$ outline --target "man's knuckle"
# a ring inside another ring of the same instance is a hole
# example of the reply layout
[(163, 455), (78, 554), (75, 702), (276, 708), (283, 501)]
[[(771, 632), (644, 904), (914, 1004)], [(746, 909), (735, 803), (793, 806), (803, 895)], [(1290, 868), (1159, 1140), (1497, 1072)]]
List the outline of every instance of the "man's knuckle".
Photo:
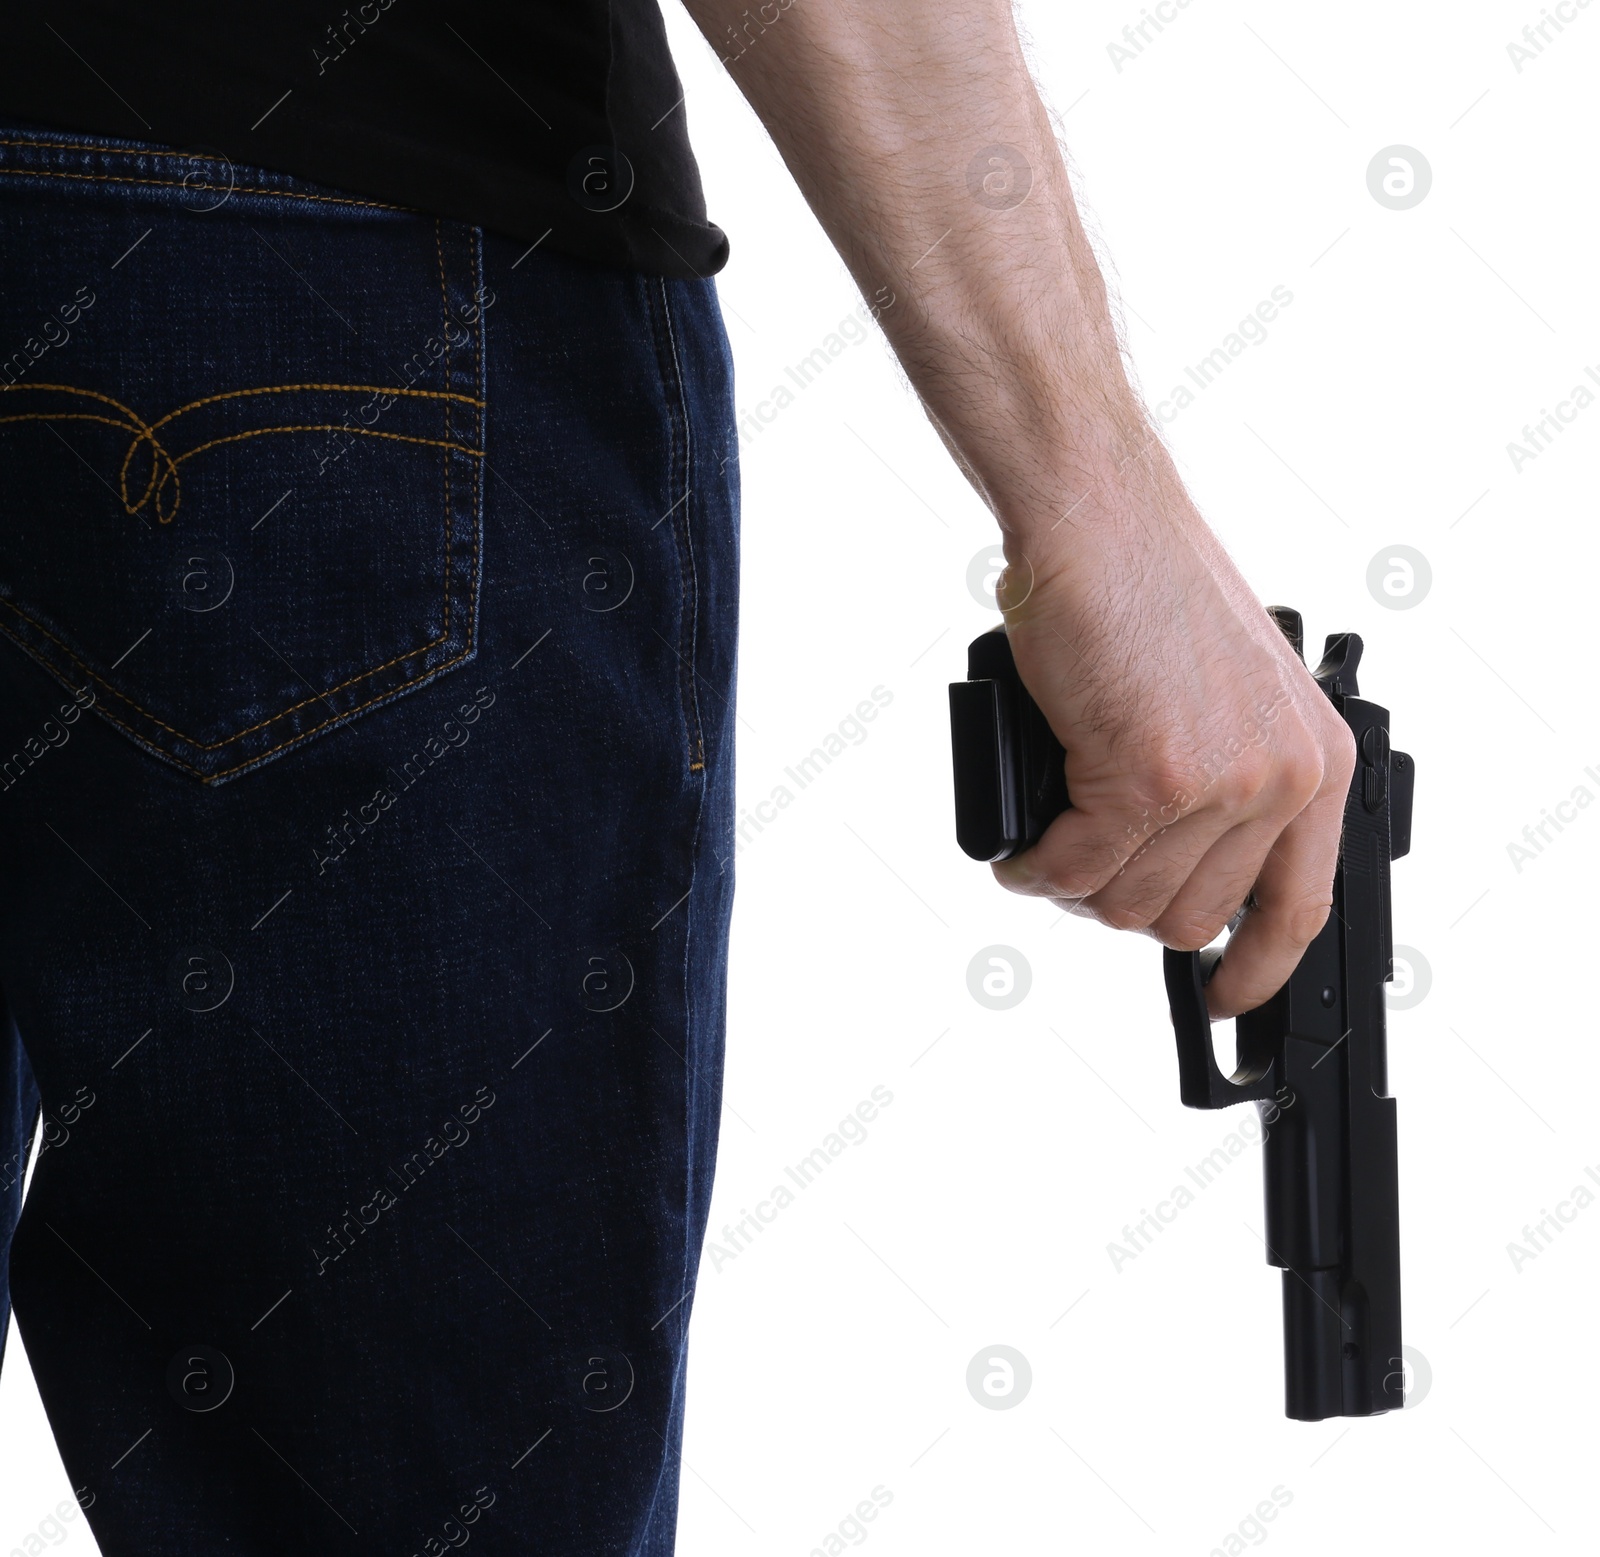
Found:
[(1297, 743), (1281, 757), (1277, 775), (1285, 801), (1298, 813), (1322, 790), (1326, 773), (1324, 753), (1316, 744), (1307, 741)]
[(1258, 746), (1248, 746), (1226, 766), (1217, 781), (1218, 799), (1235, 809), (1242, 809), (1256, 799), (1268, 785), (1272, 774), (1273, 762), (1269, 750)]
[(1144, 764), (1137, 786), (1142, 801), (1141, 814), (1158, 818), (1163, 822), (1170, 822), (1191, 804), (1197, 791), (1194, 763), (1176, 750), (1162, 749), (1151, 754)]

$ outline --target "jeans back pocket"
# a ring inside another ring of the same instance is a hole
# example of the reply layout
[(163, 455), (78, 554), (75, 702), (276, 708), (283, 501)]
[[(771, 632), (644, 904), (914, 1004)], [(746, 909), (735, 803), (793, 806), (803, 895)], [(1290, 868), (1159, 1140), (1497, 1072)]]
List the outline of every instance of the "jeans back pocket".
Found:
[(199, 157), (80, 137), (0, 139), (0, 631), (138, 745), (206, 783), (222, 782), (470, 660), (475, 654), (485, 419), (484, 322), (494, 296), (483, 284), (479, 233)]

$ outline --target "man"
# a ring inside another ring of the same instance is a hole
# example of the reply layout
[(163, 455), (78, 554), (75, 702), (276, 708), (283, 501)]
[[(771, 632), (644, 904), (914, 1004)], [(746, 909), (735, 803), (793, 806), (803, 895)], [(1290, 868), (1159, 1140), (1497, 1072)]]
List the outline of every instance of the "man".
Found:
[[(11, 1293), (63, 1458), (107, 1557), (365, 1540), (388, 1549), (662, 1554), (672, 1551), (687, 1325), (715, 1154), (731, 848), (737, 474), (728, 360), (710, 281), (727, 247), (705, 215), (659, 17), (649, 0), (470, 8), (379, 0), (332, 17), (305, 3), (218, 17), (194, 0), (124, 10), (99, 0), (28, 20), (0, 72), (0, 328), (17, 349), (0, 374), (0, 465), (9, 512), (0, 544), (0, 856)], [(1204, 945), (1252, 898), (1208, 997), (1220, 1017), (1267, 999), (1325, 919), (1352, 752), (1348, 735), (1193, 508), (1132, 390), (1062, 160), (1002, 0), (689, 1), (866, 294), (896, 297), (882, 321), (935, 426), (1000, 523), (1010, 564), (1000, 592), (1021, 671), (1066, 746), (1074, 806), (1001, 880), (1181, 948)], [(44, 1147), (24, 1208), (19, 1173), (42, 1098)]]

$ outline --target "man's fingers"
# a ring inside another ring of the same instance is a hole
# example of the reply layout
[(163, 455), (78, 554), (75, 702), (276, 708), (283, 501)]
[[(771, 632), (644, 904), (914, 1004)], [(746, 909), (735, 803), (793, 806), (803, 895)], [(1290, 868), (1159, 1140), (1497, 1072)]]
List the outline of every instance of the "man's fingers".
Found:
[(1118, 850), (1116, 837), (1108, 835), (1103, 825), (1073, 806), (1052, 821), (1036, 844), (1025, 852), (991, 865), (996, 880), (1009, 890), (1022, 894), (1055, 898), (1088, 896), (1112, 878), (1126, 857), (1126, 850)]
[(1212, 811), (1181, 818), (1168, 827), (1150, 828), (1143, 819), (1111, 821), (1074, 808), (1058, 816), (1031, 850), (994, 866), (995, 877), (1011, 891), (1084, 903), (1095, 918), (1118, 929), (1145, 928), (1159, 915), (1224, 828)]
[(1213, 942), (1248, 898), (1263, 870), (1272, 840), (1272, 823), (1257, 821), (1235, 826), (1217, 840), (1150, 927), (1150, 933), (1165, 946), (1184, 951), (1199, 950)]
[(1237, 1015), (1264, 1003), (1288, 980), (1309, 941), (1320, 931), (1330, 911), (1332, 883), (1337, 861), (1340, 816), (1345, 798), (1341, 790), (1323, 793), (1286, 828), (1268, 852), (1254, 889), (1256, 904), (1229, 941), (1223, 957), (1207, 989), (1207, 1004), (1214, 1021)]

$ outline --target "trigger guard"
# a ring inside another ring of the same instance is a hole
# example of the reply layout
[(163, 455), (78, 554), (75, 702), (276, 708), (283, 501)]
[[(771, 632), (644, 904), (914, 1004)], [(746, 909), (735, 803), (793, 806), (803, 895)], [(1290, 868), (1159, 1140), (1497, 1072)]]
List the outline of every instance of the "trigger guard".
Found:
[(1179, 1063), (1180, 1097), (1186, 1106), (1202, 1109), (1226, 1108), (1240, 1102), (1264, 1100), (1274, 1095), (1277, 1066), (1275, 1061), (1254, 1074), (1242, 1068), (1232, 1076), (1224, 1075), (1217, 1064), (1212, 1041), (1212, 1024), (1203, 989), (1224, 954), (1221, 949), (1207, 948), (1198, 952), (1183, 952), (1168, 948), (1163, 953), (1164, 974)]

